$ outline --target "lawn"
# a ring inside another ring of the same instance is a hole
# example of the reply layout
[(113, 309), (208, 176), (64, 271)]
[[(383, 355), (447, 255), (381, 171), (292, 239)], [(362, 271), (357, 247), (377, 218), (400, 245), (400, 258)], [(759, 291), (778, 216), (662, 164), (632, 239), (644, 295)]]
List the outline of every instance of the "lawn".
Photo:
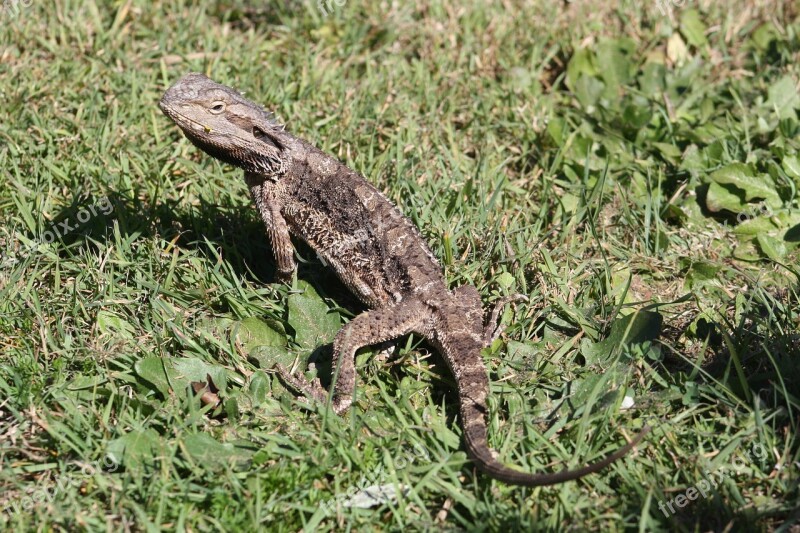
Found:
[[(312, 530), (797, 530), (800, 514), (800, 119), (800, 11), (794, 1), (549, 1), (246, 2), (7, 0), (0, 6), (0, 481), (0, 531)], [(551, 472), (603, 458), (648, 424), (654, 428), (635, 451), (601, 472), (566, 484), (532, 489), (505, 485), (477, 472), (463, 450), (454, 384), (441, 356), (417, 336), (401, 338), (391, 356), (378, 349), (359, 352), (357, 402), (344, 418), (305, 403), (282, 385), (271, 369), (279, 361), (330, 381), (330, 343), (338, 328), (364, 309), (310, 249), (298, 245), (300, 268), (293, 286), (276, 284), (268, 242), (239, 170), (215, 161), (190, 144), (156, 106), (166, 88), (188, 71), (202, 72), (272, 109), (287, 128), (361, 172), (417, 224), (440, 260), (450, 287), (473, 283), (487, 306), (507, 294), (523, 293), (530, 299), (505, 309), (505, 334), (482, 353), (491, 377), (490, 442), (503, 462), (528, 472)], [(203, 405), (194, 383), (210, 379), (218, 389), (219, 407)]]

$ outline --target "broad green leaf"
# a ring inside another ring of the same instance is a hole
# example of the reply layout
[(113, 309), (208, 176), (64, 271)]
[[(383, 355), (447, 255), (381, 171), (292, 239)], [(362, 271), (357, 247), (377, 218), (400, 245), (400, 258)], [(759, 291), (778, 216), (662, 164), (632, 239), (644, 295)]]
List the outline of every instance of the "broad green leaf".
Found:
[(294, 362), (296, 357), (296, 353), (290, 350), (285, 346), (267, 346), (263, 345), (254, 347), (248, 354), (248, 358), (257, 363), (259, 367), (266, 370), (274, 368), (279, 363), (285, 367), (290, 367)]
[(196, 381), (206, 382), (207, 376), (211, 376), (215, 386), (223, 393), (227, 390), (227, 369), (221, 366), (207, 363), (197, 358), (174, 358), (167, 360), (168, 375), (174, 388), (178, 387), (183, 388), (188, 387), (191, 382)]
[[(579, 77), (575, 84), (574, 92), (577, 99), (583, 107), (589, 109), (596, 106), (605, 88), (604, 83), (596, 78), (583, 75)], [(585, 153), (582, 155), (585, 157)]]
[(666, 68), (662, 63), (648, 62), (643, 67), (638, 81), (639, 87), (643, 94), (652, 95), (659, 95), (664, 91), (665, 87)]
[(606, 86), (605, 97), (613, 101), (618, 100), (621, 93), (621, 87), (626, 85), (631, 81), (634, 71), (633, 65), (630, 58), (635, 46), (629, 39), (605, 39), (598, 43), (596, 49), (596, 62), (599, 67), (599, 73)]
[(800, 178), (800, 158), (796, 155), (785, 156), (782, 162), (782, 168), (787, 174), (793, 178)]
[(68, 382), (67, 390), (71, 391), (92, 390), (96, 390), (102, 386), (103, 384), (107, 382), (107, 378), (100, 375), (77, 375)]
[(800, 212), (793, 210), (782, 210), (775, 212), (769, 213), (746, 220), (737, 226), (733, 231), (739, 235), (747, 235), (768, 234), (789, 241), (791, 228), (800, 224)]
[(633, 130), (638, 130), (647, 125), (653, 115), (649, 107), (645, 105), (642, 105), (638, 104), (630, 104), (625, 107), (622, 116), (624, 122), (627, 127)]
[(725, 210), (735, 213), (739, 213), (745, 210), (747, 203), (742, 195), (736, 193), (740, 190), (734, 187), (730, 187), (711, 183), (707, 192), (706, 199), (706, 206), (710, 211), (716, 213)]
[(161, 439), (159, 435), (155, 430), (149, 428), (142, 430), (134, 430), (129, 432), (123, 436), (109, 442), (107, 447), (106, 454), (109, 459), (114, 463), (124, 465), (126, 469), (139, 468), (144, 464), (152, 462), (156, 457), (161, 455), (160, 451), (161, 445)]
[(676, 32), (670, 36), (667, 42), (667, 55), (671, 62), (679, 67), (684, 65), (690, 57), (688, 49), (680, 34)]
[(717, 264), (705, 261), (696, 261), (691, 264), (688, 269), (685, 281), (685, 286), (687, 290), (708, 284), (708, 282), (716, 280), (718, 274), (722, 267)]
[(696, 279), (700, 279), (707, 280), (716, 279), (717, 275), (722, 267), (721, 265), (706, 261), (696, 261), (691, 264), (689, 271)]
[(511, 362), (516, 361), (531, 360), (538, 354), (539, 349), (532, 345), (513, 340), (509, 340), (506, 347), (507, 356), (506, 360)]
[(778, 229), (770, 216), (761, 216), (749, 219), (737, 225), (733, 230), (736, 235), (745, 235), (754, 236), (759, 234), (772, 232)]
[(722, 185), (730, 185), (739, 189), (743, 192), (745, 200), (750, 201), (757, 199), (762, 199), (769, 205), (774, 208), (780, 207), (782, 202), (769, 175), (765, 174), (756, 175), (750, 166), (742, 163), (731, 163), (709, 175), (709, 179), (713, 182)]
[(159, 391), (165, 397), (169, 396), (170, 386), (165, 368), (164, 359), (157, 357), (149, 357), (138, 361), (134, 364), (134, 370), (139, 377), (153, 385), (155, 389)]
[(250, 450), (238, 447), (230, 443), (220, 443), (208, 434), (202, 433), (186, 435), (182, 440), (183, 449), (194, 459), (204, 465), (213, 464), (219, 464), (228, 465), (247, 461), (254, 453)]
[(263, 403), (267, 398), (269, 390), (269, 380), (263, 372), (256, 372), (251, 378), (248, 389), (251, 396), (255, 404)]
[(583, 345), (581, 351), (589, 364), (611, 357), (618, 347), (625, 345), (634, 345), (657, 339), (660, 333), (663, 318), (659, 313), (650, 311), (638, 311), (616, 320), (612, 325), (608, 337), (597, 342)]
[(679, 148), (671, 144), (658, 142), (654, 142), (653, 146), (658, 149), (658, 150), (665, 159), (672, 164), (677, 165), (680, 163), (682, 154)]
[(338, 313), (330, 310), (324, 301), (319, 296), (311, 285), (304, 281), (298, 281), (298, 288), (303, 292), (291, 294), (288, 299), (288, 322), (295, 331), (295, 342), (304, 349), (312, 349), (320, 345), (330, 343), (342, 325)]
[(751, 39), (757, 48), (761, 50), (766, 50), (775, 39), (779, 37), (779, 33), (775, 27), (770, 21), (758, 27), (752, 34)]
[(748, 261), (756, 261), (763, 258), (765, 255), (761, 249), (757, 245), (757, 240), (752, 238), (740, 240), (739, 244), (735, 249), (733, 253), (733, 257), (739, 260)]
[(607, 369), (603, 374), (589, 374), (571, 383), (572, 394), (570, 398), (570, 403), (578, 407), (578, 413), (585, 406), (589, 405), (593, 397), (596, 398), (598, 407), (602, 406), (608, 409), (610, 405), (621, 401), (627, 390), (625, 383), (629, 378), (624, 366)]
[(704, 170), (707, 166), (705, 161), (697, 145), (692, 144), (687, 147), (682, 155), (682, 159), (679, 168), (683, 170), (700, 171)]
[(562, 147), (566, 137), (567, 126), (565, 121), (561, 118), (555, 117), (549, 121), (546, 128), (549, 135), (553, 141), (557, 146)]
[(231, 318), (225, 317), (206, 317), (198, 320), (196, 324), (196, 330), (200, 333), (204, 334), (211, 338), (219, 340), (224, 338), (231, 329), (237, 322)]
[(681, 14), (680, 30), (683, 35), (690, 44), (698, 48), (705, 47), (708, 43), (705, 36), (706, 28), (700, 17), (700, 13), (695, 9), (688, 9)]
[(568, 214), (572, 214), (576, 212), (579, 207), (581, 203), (580, 199), (577, 196), (567, 192), (565, 192), (560, 198), (560, 202), (559, 206), (564, 213)]
[(776, 112), (780, 119), (797, 119), (795, 109), (800, 107), (800, 95), (798, 95), (797, 85), (791, 76), (787, 75), (782, 78), (768, 89), (768, 96), (767, 105)]
[(294, 361), (294, 355), (288, 350), (286, 334), (275, 329), (270, 323), (257, 317), (248, 317), (235, 325), (233, 331), (238, 342), (242, 344), (243, 349), (251, 360), (255, 361), (260, 368), (271, 369), (278, 363), (288, 366)]
[(135, 332), (135, 328), (131, 324), (109, 311), (101, 310), (97, 314), (97, 325), (101, 334), (106, 334), (120, 337), (128, 339), (132, 339)]
[(165, 397), (169, 396), (170, 392), (187, 389), (192, 381), (205, 381), (209, 374), (220, 391), (225, 391), (227, 384), (227, 370), (222, 366), (210, 364), (196, 358), (169, 358), (149, 357), (135, 362), (134, 368), (139, 377), (148, 382)]
[(756, 239), (761, 250), (766, 256), (775, 261), (781, 261), (785, 256), (787, 252), (786, 245), (780, 240), (767, 235), (757, 235)]
[(496, 278), (498, 285), (504, 289), (508, 289), (512, 287), (515, 283), (515, 279), (513, 275), (508, 272), (504, 272)]
[(722, 164), (726, 151), (725, 144), (718, 140), (701, 149), (702, 156), (707, 163), (706, 168), (712, 164)]
[(685, 405), (694, 405), (698, 403), (700, 396), (696, 382), (689, 381), (684, 384), (685, 391), (682, 396), (682, 403)]
[(594, 64), (594, 53), (591, 48), (587, 47), (575, 50), (567, 66), (566, 75), (566, 81), (567, 85), (571, 90), (575, 91), (578, 80), (584, 76), (592, 77), (597, 74), (597, 70)]
[(245, 351), (250, 352), (258, 346), (286, 346), (287, 343), (285, 335), (277, 331), (273, 328), (265, 321), (257, 317), (247, 317), (234, 326), (234, 333), (238, 341), (242, 344)]
[[(610, 377), (607, 372), (606, 374), (590, 374), (583, 378), (573, 382), (571, 385), (573, 392), (571, 400), (575, 405), (582, 406), (588, 402), (596, 388), (600, 386), (602, 381), (616, 377), (616, 375)], [(605, 385), (603, 390), (609, 390), (612, 386)], [(609, 372), (615, 372), (615, 369), (610, 369)], [(598, 398), (602, 394), (596, 394)]]

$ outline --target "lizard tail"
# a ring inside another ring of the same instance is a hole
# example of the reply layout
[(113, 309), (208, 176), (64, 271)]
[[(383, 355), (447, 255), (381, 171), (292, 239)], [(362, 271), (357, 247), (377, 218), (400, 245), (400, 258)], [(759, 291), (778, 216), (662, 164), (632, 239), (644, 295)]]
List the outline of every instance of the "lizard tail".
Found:
[(487, 374), (483, 364), (474, 364), (461, 369), (457, 380), (459, 384), (460, 412), (464, 430), (466, 449), (477, 467), (490, 476), (506, 483), (532, 487), (556, 484), (576, 479), (601, 470), (622, 457), (638, 444), (649, 431), (649, 427), (645, 426), (633, 440), (602, 460), (574, 470), (566, 469), (559, 472), (542, 474), (529, 474), (506, 466), (494, 458), (489, 447), (487, 437), (487, 411), (486, 396), (489, 386)]

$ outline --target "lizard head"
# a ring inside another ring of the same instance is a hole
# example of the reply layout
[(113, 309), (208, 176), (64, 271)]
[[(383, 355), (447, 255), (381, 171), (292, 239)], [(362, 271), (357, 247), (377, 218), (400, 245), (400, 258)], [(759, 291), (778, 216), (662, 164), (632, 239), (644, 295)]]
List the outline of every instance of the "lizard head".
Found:
[(292, 139), (284, 133), (283, 128), (272, 119), (272, 115), (256, 104), (244, 98), (237, 92), (198, 73), (190, 73), (179, 80), (168, 89), (159, 102), (160, 109), (178, 125), (192, 143), (213, 157), (254, 173), (275, 177), (285, 172), (287, 157), (286, 150)]

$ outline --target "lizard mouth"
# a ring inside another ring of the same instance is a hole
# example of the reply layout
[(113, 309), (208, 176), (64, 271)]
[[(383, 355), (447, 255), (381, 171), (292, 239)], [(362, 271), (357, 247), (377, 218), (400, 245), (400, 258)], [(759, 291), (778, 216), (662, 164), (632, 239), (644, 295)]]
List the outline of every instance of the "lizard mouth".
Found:
[(159, 104), (160, 107), (165, 114), (177, 122), (183, 129), (187, 129), (183, 126), (189, 126), (189, 125), (198, 130), (208, 132), (212, 131), (211, 127), (203, 124), (167, 106), (162, 98)]

